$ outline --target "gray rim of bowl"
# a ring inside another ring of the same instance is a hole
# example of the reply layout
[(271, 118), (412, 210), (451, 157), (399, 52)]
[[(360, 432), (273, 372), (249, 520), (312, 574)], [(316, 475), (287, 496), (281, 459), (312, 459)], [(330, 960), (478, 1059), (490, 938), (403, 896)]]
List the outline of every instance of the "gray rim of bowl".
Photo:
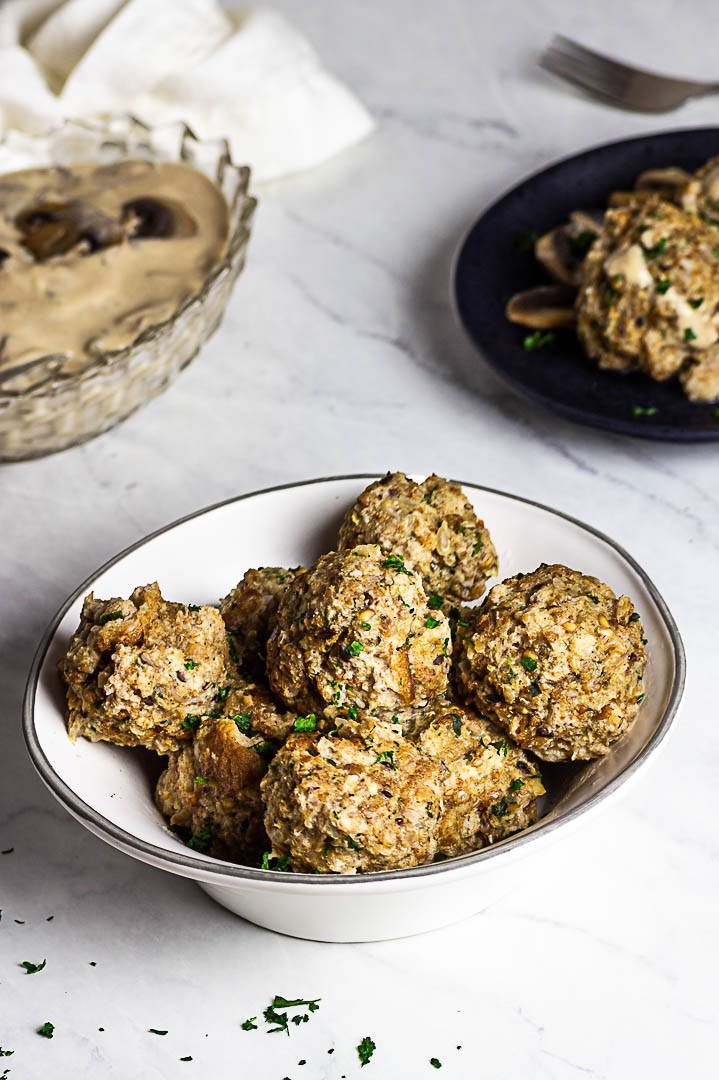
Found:
[(171, 851), (146, 842), (117, 826), (80, 799), (56, 773), (40, 745), (34, 725), (34, 706), (39, 675), (48, 649), (60, 622), (70, 607), (95, 579), (126, 556), (158, 536), (192, 519), (220, 508), (258, 495), (312, 485), (352, 480), (373, 482), (382, 474), (350, 474), (313, 479), (268, 487), (224, 500), (184, 516), (131, 544), (92, 573), (66, 600), (53, 618), (36, 651), (29, 674), (23, 704), (23, 730), (28, 752), (36, 769), (53, 794), (83, 822), (118, 841), (125, 847), (167, 866), (201, 873), (203, 880), (214, 875), (217, 884), (228, 883), (233, 879), (292, 885), (369, 887), (381, 882), (437, 875), (512, 853), (533, 840), (550, 833), (576, 819), (601, 802), (622, 785), (660, 745), (672, 724), (683, 694), (686, 677), (685, 652), (678, 628), (663, 598), (644, 570), (625, 549), (601, 531), (572, 516), (533, 500), (492, 488), (467, 482), (455, 481), (468, 489), (493, 494), (543, 510), (569, 522), (600, 539), (621, 555), (640, 577), (661, 614), (673, 647), (675, 672), (669, 700), (657, 728), (637, 756), (607, 785), (573, 810), (543, 826), (540, 821), (537, 825), (496, 846), (489, 846), (467, 855), (407, 869), (376, 872), (360, 875), (324, 875), (270, 871)]

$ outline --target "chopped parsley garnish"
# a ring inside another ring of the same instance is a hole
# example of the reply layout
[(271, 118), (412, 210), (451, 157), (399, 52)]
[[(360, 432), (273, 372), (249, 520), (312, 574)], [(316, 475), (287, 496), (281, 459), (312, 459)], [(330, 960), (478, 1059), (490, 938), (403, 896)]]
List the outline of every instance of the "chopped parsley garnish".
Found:
[(197, 714), (187, 714), (185, 719), (182, 723), (183, 727), (193, 732), (197, 730), (201, 722), (201, 716)]
[(430, 595), (428, 600), (427, 605), (430, 610), (437, 610), (441, 608), (443, 602), (441, 597), (436, 593)]
[(664, 252), (666, 248), (668, 240), (666, 237), (662, 237), (656, 244), (649, 248), (646, 247), (642, 244), (643, 251), (647, 259), (654, 259)]
[(438, 1069), (442, 1067), (441, 1061), (435, 1057), (430, 1058), (430, 1064), (433, 1068)]
[(523, 348), (527, 351), (535, 351), (541, 349), (550, 344), (554, 341), (555, 336), (552, 331), (541, 331), (537, 330), (532, 333), (525, 336), (523, 340)]
[(473, 548), (473, 554), (478, 555), (483, 547), (483, 537), (481, 533), (476, 534), (475, 542)]
[(428, 616), (425, 625), (428, 629), (433, 629), (441, 625), (441, 620), (435, 620), (432, 616)]
[[(318, 1010), (321, 999), (287, 999), (280, 995), (275, 995), (271, 1003), (262, 1013), (266, 1024), (270, 1025), (268, 1033), (284, 1032), (289, 1036), (290, 1032), (287, 1012), (281, 1012), (277, 1010), (307, 1006), (311, 1014)], [(298, 1024), (306, 1021), (304, 1016), (292, 1017), (292, 1022)]]
[(359, 625), (361, 629), (368, 631), (371, 629), (371, 624), (365, 621), (361, 621)]
[(601, 284), (602, 299), (605, 307), (610, 307), (614, 299), (618, 295), (617, 291), (608, 279), (604, 279)]
[(241, 1029), (245, 1031), (253, 1030), (257, 1030), (258, 1026), (255, 1022), (257, 1018), (256, 1016), (248, 1019), (244, 1021), (241, 1025)]
[(273, 871), (285, 872), (289, 870), (291, 866), (289, 853), (278, 857), (273, 857), (270, 852), (264, 852), (260, 866), (261, 869)]
[(525, 782), (517, 777), (510, 785), (510, 791), (514, 792), (519, 791), (523, 787)]
[(46, 965), (46, 961), (45, 959), (39, 964), (35, 964), (31, 962), (26, 961), (21, 963), (21, 965), (25, 970), (26, 974), (31, 974), (36, 973), (42, 970)]
[(183, 1061), (191, 1061), (193, 1060), (192, 1056), (186, 1056), (182, 1057), (178, 1060), (185, 1062)]
[(495, 816), (500, 817), (505, 816), (509, 809), (510, 802), (506, 796), (491, 806), (491, 811)]
[(316, 714), (312, 713), (305, 717), (299, 717), (294, 721), (293, 728), (296, 732), (311, 732), (315, 731), (317, 724)]
[(533, 698), (541, 694), (541, 689), (539, 683), (536, 678), (530, 685), (530, 693)]
[(490, 743), (490, 746), (495, 749), (498, 754), (506, 757), (510, 748), (507, 739), (501, 739)]
[(164, 1036), (168, 1034), (168, 1030), (163, 1030), (151, 1028), (152, 1029), (148, 1029), (149, 1033), (155, 1034), (159, 1036)]
[(194, 612), (198, 611), (201, 609), (201, 605), (190, 604), (186, 606), (188, 606), (188, 610)]
[(592, 594), (586, 594), (589, 599), (595, 604), (599, 604), (599, 599), (596, 595)]
[(637, 405), (632, 408), (632, 414), (634, 417), (651, 416), (655, 415), (658, 411), (656, 407), (644, 407)]
[(697, 339), (697, 335), (691, 327), (685, 327), (683, 335), (683, 340), (688, 343)]
[(204, 778), (199, 776), (194, 777), (194, 782), (197, 784), (203, 785), (208, 783), (207, 779)]
[(657, 293), (661, 295), (665, 294), (671, 286), (671, 283), (669, 279), (663, 279), (655, 283), (655, 288)]
[(42, 1036), (49, 1039), (53, 1038), (54, 1026), (51, 1022), (47, 1021), (41, 1027), (37, 1029), (37, 1033)]
[(639, 613), (637, 612), (633, 612), (629, 617), (629, 622), (634, 622), (639, 621), (640, 617)]
[(462, 722), (461, 717), (457, 714), (452, 714), (452, 727), (454, 732), (457, 736), (461, 735), (462, 729)]
[(199, 665), (191, 659), (184, 660), (184, 667), (188, 670), (192, 670), (196, 669)]
[(212, 839), (212, 834), (211, 830), (207, 828), (203, 828), (190, 838), (187, 843), (188, 847), (200, 853), (208, 853)]
[(383, 751), (376, 757), (376, 763), (381, 764), (389, 764), (394, 772), (397, 768), (395, 760), (394, 751)]
[(369, 1036), (365, 1036), (361, 1041), (356, 1048), (360, 1062), (362, 1067), (369, 1063), (371, 1058), (374, 1053), (376, 1048), (376, 1044)]
[(636, 701), (637, 704), (641, 704), (647, 695), (645, 693), (641, 693), (641, 694), (637, 696)]
[(253, 745), (252, 748), (259, 756), (265, 759), (269, 759), (274, 755), (276, 747), (274, 743), (268, 740), (264, 740)]
[(14, 1054), (14, 1050), (4, 1050), (1, 1046), (0, 1048), (0, 1057), (4, 1057), (11, 1056)]
[(593, 244), (598, 234), (588, 229), (582, 231), (577, 235), (569, 238), (570, 247), (576, 255), (586, 255)]
[(348, 650), (350, 655), (356, 657), (363, 651), (364, 647), (362, 643), (356, 640), (354, 640), (350, 645)]
[(524, 655), (521, 659), (521, 664), (525, 671), (530, 672), (530, 673), (535, 671), (537, 667), (537, 660), (529, 655)]
[(702, 305), (704, 301), (704, 296), (694, 299), (690, 299), (688, 302), (691, 308), (696, 310)]
[(348, 718), (352, 719), (356, 719), (358, 714), (358, 709), (354, 706), (349, 706), (347, 709), (347, 714)]
[(99, 617), (97, 621), (97, 625), (104, 625), (108, 622), (123, 618), (123, 613), (120, 611), (116, 611), (111, 613), (105, 613)]
[(251, 713), (239, 713), (232, 717), (232, 718), (239, 731), (248, 736), (254, 735), (254, 732), (251, 723)]
[(400, 554), (393, 554), (381, 562), (382, 567), (393, 570), (399, 573), (403, 573), (411, 576), (412, 572), (404, 565), (404, 557)]

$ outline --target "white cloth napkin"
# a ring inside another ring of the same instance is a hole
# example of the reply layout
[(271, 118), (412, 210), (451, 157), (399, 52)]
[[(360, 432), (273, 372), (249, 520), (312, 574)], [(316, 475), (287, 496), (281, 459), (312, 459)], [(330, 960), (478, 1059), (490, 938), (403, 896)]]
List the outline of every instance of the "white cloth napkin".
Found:
[(37, 134), (67, 118), (91, 118), (129, 111), (150, 126), (182, 119), (203, 139), (227, 137), (236, 163), (251, 165), (255, 181), (273, 179), (315, 166), (366, 136), (373, 128), (372, 118), (353, 94), (325, 70), (308, 42), (279, 15), (265, 9), (220, 7), (215, 0), (4, 0), (0, 5), (0, 135), (12, 128)]

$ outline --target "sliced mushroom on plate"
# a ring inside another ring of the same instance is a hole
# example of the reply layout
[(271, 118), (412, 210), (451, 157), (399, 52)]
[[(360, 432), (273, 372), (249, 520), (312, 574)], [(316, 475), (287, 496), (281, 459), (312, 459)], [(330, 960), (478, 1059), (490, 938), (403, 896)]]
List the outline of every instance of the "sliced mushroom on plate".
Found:
[(610, 195), (609, 204), (612, 208), (647, 200), (657, 193), (669, 201), (681, 202), (684, 190), (692, 178), (690, 173), (677, 166), (648, 169), (638, 175), (632, 190), (617, 190)]
[(539, 238), (535, 244), (534, 253), (538, 260), (556, 280), (564, 284), (577, 287), (580, 280), (580, 268), (586, 254), (600, 231), (603, 216), (601, 212), (594, 213), (583, 211), (574, 211), (567, 222), (551, 230)]
[(520, 325), (535, 329), (547, 330), (570, 326), (574, 324), (576, 317), (574, 307), (576, 288), (560, 284), (539, 286), (516, 294), (508, 301), (505, 311), (509, 320)]

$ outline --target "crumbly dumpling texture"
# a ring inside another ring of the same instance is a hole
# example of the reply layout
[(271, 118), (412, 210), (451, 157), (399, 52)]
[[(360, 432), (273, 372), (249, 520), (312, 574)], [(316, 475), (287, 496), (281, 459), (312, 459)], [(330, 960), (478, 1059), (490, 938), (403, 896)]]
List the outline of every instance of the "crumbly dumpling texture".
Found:
[(436, 824), (440, 806), (439, 766), (395, 730), (369, 726), (363, 733), (348, 738), (340, 735), (293, 735), (275, 756), (261, 785), (266, 807), (265, 824), (275, 856), (289, 855), (291, 867), (297, 871), (316, 871), (349, 874), (411, 867), (429, 861), (436, 852)]
[(618, 597), (602, 582), (561, 565), (542, 565), (533, 573), (515, 576), (494, 587), (457, 635), (454, 674), (460, 694), (493, 720), (521, 747), (548, 761), (597, 758), (608, 752), (610, 745), (630, 728), (643, 698), (641, 686), (646, 660), (642, 625), (629, 597)]
[(190, 727), (196, 730), (194, 743), (170, 755), (167, 768), (158, 781), (156, 792), (156, 804), (171, 823), (190, 830), (190, 846), (218, 857), (256, 865), (262, 853), (269, 848), (263, 824), (264, 809), (259, 784), (267, 769), (267, 764), (280, 744), (272, 736), (291, 729), (292, 720), (276, 709), (267, 690), (261, 684), (247, 682), (240, 688), (231, 689), (224, 699), (222, 715), (190, 717)]
[(279, 602), (287, 588), (297, 575), (303, 572), (303, 568), (260, 567), (256, 569), (249, 569), (231, 592), (220, 601), (220, 611), (231, 637), (237, 664), (243, 669), (264, 674), (267, 641), (272, 631)]
[(58, 666), (67, 685), (68, 731), (72, 739), (79, 735), (129, 746), (143, 746), (162, 754), (176, 749), (191, 735), (183, 723), (188, 715), (212, 711), (226, 678), (228, 657), (225, 625), (215, 607), (195, 607), (163, 600), (157, 583), (135, 589), (129, 600), (118, 598), (102, 601), (89, 594), (84, 601), (80, 624)]
[(237, 670), (232, 663), (225, 690), (222, 691), (223, 701), (223, 714), (235, 719), (240, 730), (248, 727), (264, 739), (282, 742), (293, 728), (296, 717), (294, 713), (288, 711), (275, 699), (262, 681), (245, 675)]
[(293, 710), (304, 713), (319, 712), (328, 704), (390, 709), (423, 704), (446, 689), (451, 653), (451, 633), (447, 619), (441, 610), (430, 610), (419, 574), (406, 567), (400, 555), (386, 555), (378, 545), (362, 545), (354, 549), (326, 554), (289, 586), (279, 605), (275, 627), (267, 648), (268, 674), (271, 689)]
[[(188, 845), (199, 852), (256, 866), (260, 855), (267, 845), (263, 823), (263, 809), (259, 788), (264, 765), (248, 740), (235, 750), (229, 744), (234, 735), (227, 720), (214, 722), (222, 729), (213, 733), (214, 750), (205, 745), (205, 762), (198, 760), (197, 745), (187, 745), (169, 755), (167, 766), (158, 781), (155, 796), (158, 808), (173, 826), (178, 826), (190, 833)], [(210, 773), (213, 761), (220, 780), (219, 784), (202, 773)], [(231, 786), (226, 783), (229, 776), (235, 781)], [(218, 749), (223, 763), (218, 763)]]
[[(656, 195), (648, 199), (607, 211), (601, 232), (583, 261), (577, 307), (577, 332), (589, 356), (605, 369), (628, 370), (637, 366), (659, 382), (681, 372), (684, 391), (694, 400), (714, 400), (719, 392), (719, 379), (711, 378), (719, 362), (719, 228), (714, 224)], [(701, 375), (693, 371), (697, 366), (704, 368)]]
[(440, 764), (440, 789), (442, 805), (438, 821), (438, 850), (448, 856), (462, 855), (499, 841), (535, 823), (537, 819), (537, 799), (545, 791), (536, 765), (495, 726), (471, 709), (445, 701), (439, 702), (420, 717), (421, 729), (415, 733), (416, 743), (421, 751)]
[(347, 512), (340, 529), (339, 550), (347, 550), (361, 544), (378, 544), (386, 555), (397, 554), (422, 577), (426, 592), (454, 603), (478, 598), (484, 593), (488, 578), (497, 572), (497, 554), (487, 529), (458, 485), (433, 474), (419, 484), (400, 473), (388, 473), (385, 477), (371, 484)]

